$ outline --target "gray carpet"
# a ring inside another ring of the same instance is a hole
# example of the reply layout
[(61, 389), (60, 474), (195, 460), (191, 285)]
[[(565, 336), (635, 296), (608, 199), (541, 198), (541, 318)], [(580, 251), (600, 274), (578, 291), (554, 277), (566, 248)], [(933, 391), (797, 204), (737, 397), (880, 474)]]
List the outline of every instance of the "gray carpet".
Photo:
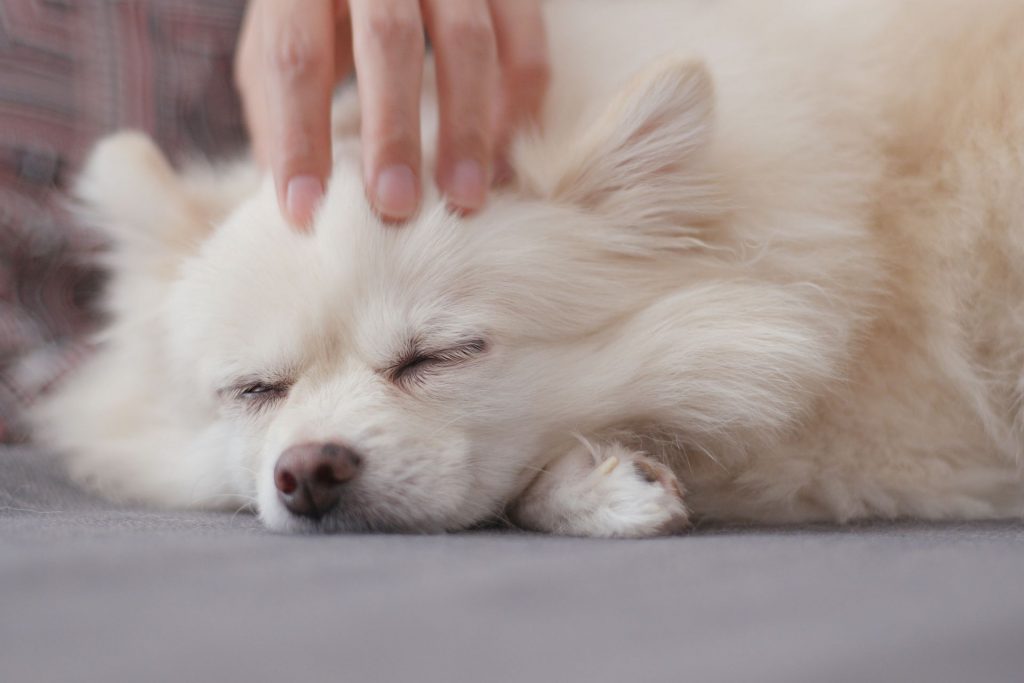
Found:
[(939, 682), (1024, 681), (1024, 523), (950, 525), (886, 524), (838, 528), (766, 529), (709, 527), (681, 537), (645, 541), (558, 539), (501, 530), (431, 537), (383, 536), (291, 537), (267, 533), (248, 515), (169, 513), (118, 508), (94, 499), (68, 485), (50, 460), (25, 448), (0, 449), (0, 682), (239, 681), (578, 681)]

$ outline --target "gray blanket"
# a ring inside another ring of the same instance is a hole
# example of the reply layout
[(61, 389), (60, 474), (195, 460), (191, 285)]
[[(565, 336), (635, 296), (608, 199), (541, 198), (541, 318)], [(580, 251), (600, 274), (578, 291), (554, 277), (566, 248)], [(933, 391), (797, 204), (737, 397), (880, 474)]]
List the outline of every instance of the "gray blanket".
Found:
[(71, 487), (51, 460), (29, 448), (0, 449), (0, 682), (95, 681), (444, 681), (448, 682), (565, 681), (825, 682), (845, 681), (1024, 682), (1024, 523), (887, 524), (832, 528), (702, 528), (686, 536), (646, 541), (603, 541), (552, 538), (501, 530), (441, 536), (360, 536), (300, 537), (269, 534), (249, 515), (156, 512), (108, 505)]

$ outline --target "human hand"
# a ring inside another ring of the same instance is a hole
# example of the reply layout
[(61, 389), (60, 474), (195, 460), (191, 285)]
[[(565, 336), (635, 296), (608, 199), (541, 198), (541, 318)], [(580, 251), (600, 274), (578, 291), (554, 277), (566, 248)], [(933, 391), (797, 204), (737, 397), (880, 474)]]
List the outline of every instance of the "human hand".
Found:
[(420, 100), (426, 29), (435, 51), (440, 117), (436, 181), (453, 209), (467, 213), (482, 208), (495, 171), (514, 128), (538, 115), (549, 77), (547, 47), (539, 0), (250, 0), (236, 53), (236, 77), (257, 160), (271, 168), (283, 213), (297, 226), (309, 225), (331, 169), (330, 109), (334, 85), (354, 69), (359, 78), (364, 178), (370, 202), (387, 221), (404, 221), (417, 210), (421, 197)]

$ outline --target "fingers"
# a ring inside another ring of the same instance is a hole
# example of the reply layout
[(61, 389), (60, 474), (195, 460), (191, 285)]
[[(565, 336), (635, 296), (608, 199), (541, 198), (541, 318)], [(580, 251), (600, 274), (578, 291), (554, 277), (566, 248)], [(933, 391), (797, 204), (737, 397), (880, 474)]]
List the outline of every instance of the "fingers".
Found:
[(424, 53), (424, 19), (435, 44), (440, 116), (436, 180), (453, 208), (468, 212), (482, 207), (494, 170), (493, 156), (501, 160), (513, 130), (538, 115), (549, 77), (547, 46), (539, 0), (251, 0), (242, 30), (236, 62), (236, 76), (257, 159), (270, 166), (285, 215), (298, 226), (310, 223), (331, 166), (330, 109), (333, 84), (354, 68), (358, 71), (365, 177), (370, 202), (386, 219), (402, 221), (414, 213), (422, 199), (419, 107)]
[(454, 209), (469, 212), (483, 207), (490, 182), (493, 144), (492, 123), (494, 105), (498, 92), (497, 48), (494, 28), (488, 3), (480, 0), (430, 0), (424, 3), (428, 29), (434, 46), (437, 74), (440, 121), (436, 181)]
[(262, 25), (266, 87), (266, 108), (271, 142), (268, 146), (268, 158), (276, 183), (280, 202), (289, 218), (297, 225), (308, 225), (323, 194), (324, 182), (331, 169), (330, 106), (335, 76), (335, 3), (331, 0), (262, 0)]
[(420, 169), (421, 163), (419, 110), (425, 42), (418, 0), (350, 0), (353, 35), (353, 47), (361, 107), (364, 173), (368, 197), (379, 213), (387, 220), (400, 221), (412, 216), (420, 202)]
[(332, 165), (329, 118), (331, 95), (335, 79), (336, 44), (335, 35), (336, 6), (334, 0), (253, 0), (246, 15), (236, 66), (236, 74), (257, 159), (270, 166), (283, 213), (296, 226), (308, 226), (323, 194), (324, 183)]

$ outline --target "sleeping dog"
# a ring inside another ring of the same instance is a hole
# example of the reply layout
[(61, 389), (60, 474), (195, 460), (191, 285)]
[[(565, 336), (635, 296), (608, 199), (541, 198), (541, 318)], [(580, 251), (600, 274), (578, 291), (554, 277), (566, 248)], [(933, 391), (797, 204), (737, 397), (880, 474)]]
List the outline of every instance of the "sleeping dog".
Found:
[(540, 127), (516, 139), (512, 161), (515, 179), (474, 216), (455, 216), (432, 187), (418, 216), (401, 228), (384, 225), (364, 200), (353, 91), (341, 94), (335, 113), (335, 170), (310, 234), (292, 231), (279, 215), (272, 186), (251, 164), (172, 169), (148, 138), (124, 132), (99, 143), (78, 184), (83, 216), (110, 236), (108, 324), (93, 356), (34, 413), (40, 439), (64, 453), (75, 476), (108, 496), (166, 506), (252, 508), (272, 530), (458, 530), (496, 517), (557, 535), (640, 537), (675, 532), (696, 518), (777, 522), (871, 518), (986, 518), (1024, 515), (1024, 40), (1024, 3), (1014, 0), (837, 0), (829, 2), (559, 0), (546, 5), (554, 76)]

